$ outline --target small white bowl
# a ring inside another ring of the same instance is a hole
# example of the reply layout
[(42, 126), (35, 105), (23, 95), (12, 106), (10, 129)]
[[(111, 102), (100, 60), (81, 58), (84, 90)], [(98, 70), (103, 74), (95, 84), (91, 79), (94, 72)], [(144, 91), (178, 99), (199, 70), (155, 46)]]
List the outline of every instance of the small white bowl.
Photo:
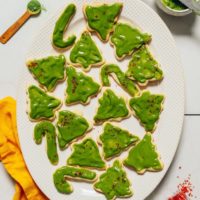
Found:
[(156, 3), (160, 9), (164, 11), (166, 13), (170, 15), (177, 16), (184, 16), (189, 14), (192, 13), (192, 10), (188, 8), (182, 10), (178, 10), (172, 9), (166, 6), (162, 3), (162, 0), (156, 0)]

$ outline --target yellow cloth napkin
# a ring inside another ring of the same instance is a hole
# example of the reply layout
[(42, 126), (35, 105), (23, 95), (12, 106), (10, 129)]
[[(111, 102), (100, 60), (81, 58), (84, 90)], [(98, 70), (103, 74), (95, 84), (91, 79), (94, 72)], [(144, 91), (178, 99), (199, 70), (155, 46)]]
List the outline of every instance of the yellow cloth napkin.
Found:
[(0, 100), (0, 160), (3, 164), (5, 168), (10, 175), (16, 182), (15, 189), (15, 194), (12, 200), (47, 200), (48, 198), (42, 193), (34, 182), (29, 172), (28, 171), (21, 152), (18, 137), (16, 122), (16, 103), (14, 99), (10, 97)]

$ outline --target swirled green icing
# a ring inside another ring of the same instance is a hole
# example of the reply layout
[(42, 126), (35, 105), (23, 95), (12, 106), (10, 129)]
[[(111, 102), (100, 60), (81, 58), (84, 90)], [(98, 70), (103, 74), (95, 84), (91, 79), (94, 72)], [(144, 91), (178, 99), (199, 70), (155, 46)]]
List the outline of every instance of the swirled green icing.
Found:
[(140, 121), (143, 126), (144, 126), (145, 130), (150, 132), (154, 131), (157, 120), (158, 121), (160, 114), (162, 110), (162, 105), (164, 100), (164, 96), (162, 95), (152, 94), (148, 91), (144, 91), (140, 97), (138, 97), (132, 98), (129, 103), (131, 108), (134, 110), (136, 116)]
[(80, 72), (77, 72), (74, 68), (69, 66), (66, 70), (67, 78), (67, 83), (66, 96), (67, 94), (66, 100), (66, 104), (79, 103), (87, 103), (91, 97), (95, 95), (99, 92), (100, 88), (100, 85), (94, 81), (91, 77), (84, 74)]
[(85, 7), (85, 11), (84, 12), (88, 22), (89, 29), (90, 29), (96, 32), (103, 41), (107, 41), (109, 36), (110, 32), (112, 32), (115, 22), (116, 24), (117, 19), (119, 16), (122, 9), (123, 5), (122, 3), (115, 3), (110, 5), (104, 4), (97, 6), (91, 6), (89, 5)]
[(121, 153), (131, 145), (137, 142), (140, 139), (136, 136), (132, 135), (127, 131), (120, 128), (109, 123), (105, 123), (107, 124), (104, 127), (104, 131), (100, 136), (100, 141), (101, 141), (103, 145), (104, 157), (107, 159), (117, 155)]
[(76, 36), (74, 35), (70, 36), (65, 40), (63, 40), (63, 36), (65, 31), (69, 24), (71, 19), (74, 15), (76, 11), (76, 6), (73, 4), (69, 4), (65, 9), (64, 11), (57, 21), (53, 32), (53, 40), (52, 38), (53, 45), (59, 48), (67, 48), (73, 45), (76, 39)]
[(117, 160), (116, 160), (113, 165), (113, 166), (107, 169), (106, 172), (101, 175), (100, 176), (99, 180), (94, 185), (94, 189), (104, 194), (107, 200), (113, 200), (116, 198), (118, 198), (129, 197), (133, 195), (133, 193), (131, 190), (130, 186), (131, 186), (130, 182), (127, 177), (126, 173), (123, 169), (121, 163)]
[(160, 160), (158, 153), (156, 151), (156, 147), (153, 143), (151, 133), (147, 133), (144, 137), (136, 146), (131, 149), (127, 158), (125, 159), (124, 164), (129, 167), (134, 169), (137, 173), (144, 173), (146, 170), (151, 171), (159, 171), (163, 169), (163, 165), (161, 161)]
[(36, 125), (34, 129), (34, 139), (36, 143), (36, 144), (40, 144), (42, 141), (42, 137), (46, 135), (47, 147), (47, 154), (48, 158), (52, 164), (57, 164), (58, 162), (57, 146), (56, 143), (56, 133), (54, 125), (50, 122), (46, 121), (43, 121), (37, 124)]
[(112, 90), (108, 89), (103, 93), (103, 95), (99, 100), (99, 106), (96, 114), (94, 117), (95, 124), (96, 123), (101, 123), (107, 120), (111, 119), (116, 120), (118, 119), (127, 117), (129, 114), (129, 112), (126, 106), (125, 100), (121, 97), (116, 96), (116, 95)]
[(188, 8), (180, 1), (178, 0), (162, 0), (162, 3), (167, 7), (171, 9), (178, 10), (184, 10)]
[(88, 131), (89, 125), (86, 119), (81, 116), (74, 113), (70, 111), (66, 110), (59, 112), (57, 125), (58, 131), (58, 139), (59, 145), (61, 149), (65, 148), (67, 144), (68, 144), (78, 137), (82, 136)]
[(65, 62), (65, 58), (64, 55), (60, 55), (58, 56), (51, 56), (44, 58), (35, 60), (31, 60), (27, 62), (27, 65), (29, 70), (40, 84), (49, 91), (51, 91), (54, 89), (58, 82), (64, 79)]
[(101, 54), (94, 41), (93, 41), (89, 32), (85, 31), (86, 32), (83, 32), (79, 40), (74, 46), (72, 50), (71, 49), (70, 58), (71, 62), (77, 65), (79, 65), (84, 69), (88, 71), (92, 65), (98, 65), (102, 63), (103, 61)]
[(148, 49), (145, 45), (143, 46), (133, 54), (131, 61), (129, 62), (128, 69), (126, 73), (127, 76), (139, 82), (139, 83), (144, 84), (148, 83), (148, 81), (157, 81), (162, 80), (163, 76), (163, 73), (159, 66), (158, 62), (153, 58)]
[(65, 176), (66, 172), (65, 172), (66, 170), (61, 168), (61, 169), (56, 170), (53, 175), (53, 178), (54, 184), (58, 192), (65, 194), (69, 194), (73, 192), (73, 189), (70, 183), (66, 180)]
[(63, 179), (66, 178), (72, 179), (77, 180), (75, 179), (79, 180), (94, 181), (96, 177), (96, 173), (92, 171), (86, 169), (73, 167), (65, 166), (62, 167), (57, 169), (54, 174), (53, 177), (62, 176), (63, 174)]
[(121, 71), (121, 70), (118, 65), (112, 64), (106, 64), (108, 65), (104, 65), (101, 70), (101, 79), (104, 86), (110, 86), (110, 82), (108, 76), (110, 74), (114, 74), (116, 77), (119, 83), (125, 91), (127, 91), (131, 96), (135, 96), (139, 94), (139, 89), (136, 85), (133, 80), (132, 80), (127, 77), (126, 77), (125, 73)]
[(126, 56), (126, 55), (130, 55), (131, 53), (139, 48), (144, 44), (148, 43), (151, 39), (151, 35), (147, 34), (148, 33), (143, 33), (139, 30), (137, 28), (133, 28), (133, 27), (127, 24), (122, 23), (118, 23), (115, 27), (113, 34), (111, 37), (111, 43), (115, 46), (116, 56), (120, 59)]
[(102, 159), (100, 155), (99, 150), (96, 143), (91, 139), (90, 138), (83, 140), (81, 143), (73, 145), (73, 151), (70, 157), (68, 158), (67, 163), (69, 165), (74, 165), (82, 167), (87, 167), (101, 169), (106, 167), (105, 163)]
[(61, 105), (61, 101), (58, 99), (52, 96), (47, 95), (44, 91), (33, 85), (32, 85), (28, 87), (29, 105), (30, 106), (29, 111), (29, 117), (33, 120), (48, 119), (52, 119), (54, 116), (54, 111)]

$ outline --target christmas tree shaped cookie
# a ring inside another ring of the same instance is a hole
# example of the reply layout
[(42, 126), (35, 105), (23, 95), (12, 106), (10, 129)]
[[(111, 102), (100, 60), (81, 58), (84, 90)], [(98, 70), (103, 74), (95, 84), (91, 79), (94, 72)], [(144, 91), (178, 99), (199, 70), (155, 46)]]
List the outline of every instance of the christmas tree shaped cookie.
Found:
[(73, 147), (73, 152), (69, 158), (68, 157), (67, 163), (68, 165), (72, 165), (76, 166), (92, 168), (103, 169), (106, 167), (105, 163), (102, 159), (100, 155), (99, 150), (96, 143), (95, 143), (93, 139), (90, 138), (86, 139), (78, 144), (74, 144)]
[(120, 60), (124, 58), (126, 56), (132, 54), (132, 53), (143, 45), (150, 42), (152, 36), (146, 33), (143, 33), (139, 30), (137, 28), (133, 28), (133, 27), (127, 24), (122, 23), (118, 23), (115, 27), (113, 34), (111, 37), (110, 42), (115, 48), (115, 52), (116, 58)]
[(100, 175), (99, 179), (94, 185), (94, 189), (104, 194), (107, 200), (113, 200), (117, 198), (120, 198), (129, 197), (133, 195), (133, 193), (130, 188), (131, 184), (127, 177), (126, 173), (123, 169), (121, 164), (117, 159), (113, 164), (113, 166), (107, 169), (106, 172), (101, 175)]
[(125, 74), (125, 73), (121, 71), (121, 70), (118, 65), (112, 64), (107, 64), (103, 66), (101, 70), (101, 78), (103, 86), (110, 86), (109, 75), (113, 76), (113, 77), (118, 84), (126, 91), (132, 96), (135, 96), (139, 94), (139, 89), (136, 84), (135, 84), (133, 80), (129, 79)]
[(112, 90), (108, 89), (103, 93), (103, 95), (99, 100), (99, 106), (96, 115), (94, 116), (94, 120), (96, 124), (100, 124), (107, 120), (113, 120), (118, 121), (122, 119), (123, 118), (127, 118), (129, 115), (129, 110), (127, 109), (125, 100), (121, 97), (118, 97)]
[(64, 80), (65, 76), (64, 77), (65, 65), (65, 57), (62, 55), (58, 55), (60, 56), (51, 56), (44, 58), (36, 60), (31, 60), (27, 62), (27, 65), (29, 70), (42, 87), (48, 91), (52, 91), (54, 89), (58, 82)]
[(55, 111), (61, 106), (61, 101), (58, 99), (45, 93), (44, 91), (33, 85), (32, 85), (28, 87), (28, 91), (27, 91), (29, 99), (28, 101), (29, 107), (28, 113), (31, 121), (38, 121), (42, 119), (46, 119), (50, 120), (54, 119), (55, 115)]
[(124, 164), (129, 167), (134, 169), (138, 174), (142, 174), (146, 171), (159, 171), (163, 169), (163, 165), (160, 159), (159, 155), (156, 151), (156, 147), (153, 143), (153, 141), (151, 133), (146, 133), (146, 134), (142, 140), (134, 147), (130, 150), (128, 157), (124, 160)]
[(81, 72), (77, 72), (73, 67), (67, 67), (66, 71), (67, 77), (66, 101), (66, 104), (70, 104), (79, 103), (85, 104), (89, 103), (91, 97), (97, 94), (100, 90), (100, 85), (93, 80), (90, 76), (88, 76)]
[(57, 164), (58, 162), (57, 146), (56, 143), (56, 133), (54, 125), (50, 122), (46, 121), (43, 121), (37, 124), (36, 125), (34, 129), (34, 139), (36, 144), (40, 144), (42, 141), (42, 137), (45, 136), (46, 136), (47, 148), (47, 154), (48, 158), (52, 164)]
[(104, 125), (104, 131), (100, 136), (100, 142), (103, 146), (104, 156), (105, 159), (109, 159), (121, 153), (131, 145), (135, 144), (139, 139), (137, 136), (132, 135), (127, 131), (120, 128), (109, 123), (106, 123), (105, 127)]
[(81, 38), (77, 42), (71, 51), (70, 56), (70, 61), (71, 61), (73, 65), (83, 67), (81, 68), (85, 71), (89, 71), (92, 66), (98, 66), (102, 64), (104, 62), (100, 52), (95, 43), (92, 39), (90, 33), (86, 31), (82, 33)]
[(145, 130), (149, 132), (153, 132), (154, 131), (156, 127), (156, 123), (158, 120), (163, 107), (164, 95), (152, 94), (148, 91), (146, 91), (142, 93), (141, 96), (132, 98), (129, 103), (134, 112), (134, 115), (139, 119), (141, 124), (144, 126)]
[(58, 139), (59, 145), (61, 149), (65, 148), (68, 144), (72, 142), (79, 137), (83, 136), (89, 129), (89, 124), (86, 119), (81, 116), (74, 113), (70, 111), (66, 110), (59, 112), (57, 125), (58, 131)]
[(155, 60), (149, 51), (146, 45), (143, 46), (133, 54), (131, 61), (129, 62), (128, 69), (126, 73), (127, 77), (137, 81), (139, 85), (143, 85), (141, 86), (147, 85), (149, 81), (158, 81), (162, 80), (163, 76), (163, 73), (159, 66), (158, 62)]
[(100, 39), (103, 41), (108, 41), (110, 33), (113, 31), (114, 25), (116, 22), (121, 12), (123, 6), (122, 3), (115, 3), (110, 5), (106, 4), (102, 4), (97, 6), (93, 6), (89, 5), (85, 6), (84, 10), (84, 14), (87, 20), (88, 24), (88, 29), (91, 31), (95, 31)]

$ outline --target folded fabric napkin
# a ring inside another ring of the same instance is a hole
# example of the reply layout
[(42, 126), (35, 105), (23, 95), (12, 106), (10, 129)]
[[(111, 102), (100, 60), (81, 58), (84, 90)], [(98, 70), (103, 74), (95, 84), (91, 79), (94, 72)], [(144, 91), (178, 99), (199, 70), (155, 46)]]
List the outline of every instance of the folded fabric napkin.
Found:
[(14, 99), (10, 97), (0, 100), (0, 160), (3, 164), (5, 168), (10, 175), (16, 182), (15, 189), (16, 190), (14, 195), (13, 200), (47, 200), (48, 198), (42, 193), (33, 180), (27, 168), (23, 158), (19, 143), (16, 122), (16, 103)]

